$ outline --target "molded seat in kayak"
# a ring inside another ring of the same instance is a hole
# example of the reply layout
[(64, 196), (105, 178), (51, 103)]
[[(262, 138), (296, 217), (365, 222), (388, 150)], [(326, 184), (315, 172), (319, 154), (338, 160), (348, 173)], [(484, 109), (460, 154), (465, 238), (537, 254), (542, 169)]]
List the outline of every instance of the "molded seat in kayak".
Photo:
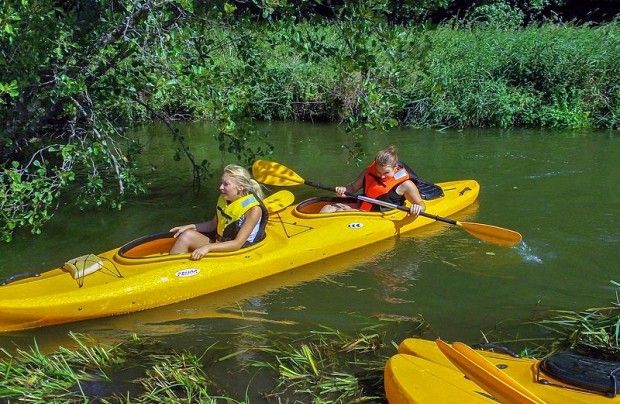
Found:
[(613, 397), (617, 395), (620, 390), (620, 362), (593, 358), (568, 351), (564, 351), (555, 353), (549, 357), (541, 361), (539, 367), (541, 371), (565, 383), (587, 390), (599, 392)]

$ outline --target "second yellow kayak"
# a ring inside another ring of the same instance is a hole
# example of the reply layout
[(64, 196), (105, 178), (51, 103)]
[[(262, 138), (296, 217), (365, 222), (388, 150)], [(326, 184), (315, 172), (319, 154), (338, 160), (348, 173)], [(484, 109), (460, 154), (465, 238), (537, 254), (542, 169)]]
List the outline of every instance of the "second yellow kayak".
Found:
[[(427, 403), (478, 403), (482, 402), (539, 403), (620, 403), (620, 396), (613, 396), (614, 387), (611, 376), (606, 380), (604, 372), (599, 381), (602, 385), (609, 384), (609, 391), (605, 392), (588, 389), (585, 382), (572, 384), (567, 383), (547, 373), (543, 362), (534, 359), (514, 357), (506, 354), (475, 350), (462, 343), (448, 344), (440, 340), (434, 342), (420, 339), (408, 338), (401, 343), (397, 354), (391, 357), (386, 364), (384, 376), (386, 395), (390, 404)], [(588, 362), (582, 359), (580, 364), (571, 364), (567, 366), (564, 373), (574, 372), (574, 379), (583, 378), (583, 364)], [(613, 370), (614, 364), (608, 363), (607, 367)]]

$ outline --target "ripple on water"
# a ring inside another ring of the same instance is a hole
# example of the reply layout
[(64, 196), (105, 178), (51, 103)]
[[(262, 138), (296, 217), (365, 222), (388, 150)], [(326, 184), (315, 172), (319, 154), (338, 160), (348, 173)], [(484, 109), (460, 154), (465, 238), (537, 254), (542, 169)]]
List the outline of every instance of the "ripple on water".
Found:
[(539, 174), (534, 174), (526, 176), (527, 179), (537, 179), (565, 175), (569, 175), (582, 174), (584, 170), (561, 170), (559, 171), (552, 171)]
[(612, 244), (615, 244), (620, 242), (620, 233), (613, 234), (609, 233), (607, 233), (603, 230), (606, 230), (605, 229), (601, 230), (600, 235), (599, 237), (601, 242)]
[(516, 248), (519, 254), (524, 260), (525, 262), (529, 262), (537, 264), (542, 264), (543, 260), (535, 254), (531, 247), (528, 246), (525, 241), (520, 242)]

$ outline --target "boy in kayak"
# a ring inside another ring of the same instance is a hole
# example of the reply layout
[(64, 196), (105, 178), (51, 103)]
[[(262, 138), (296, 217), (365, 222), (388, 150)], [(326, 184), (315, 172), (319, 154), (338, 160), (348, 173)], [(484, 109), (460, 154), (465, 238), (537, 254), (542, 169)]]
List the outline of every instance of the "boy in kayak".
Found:
[[(262, 202), (263, 194), (261, 186), (252, 178), (247, 170), (240, 166), (231, 164), (224, 168), (219, 189), (220, 193), (217, 203), (215, 216), (209, 221), (201, 223), (178, 226), (170, 229), (176, 239), (175, 243), (170, 250), (170, 254), (176, 254), (192, 252), (191, 258), (195, 260), (200, 259), (211, 251), (234, 251), (262, 240), (265, 235), (265, 228), (268, 218), (268, 212)], [(216, 234), (214, 242), (205, 234), (212, 234)]]
[[(346, 193), (354, 193), (363, 188), (365, 196), (403, 206), (406, 200), (411, 202), (410, 215), (416, 216), (426, 208), (418, 189), (412, 180), (411, 175), (404, 164), (399, 160), (395, 146), (391, 145), (377, 153), (374, 160), (356, 179), (345, 186), (334, 187), (336, 194), (340, 197), (347, 197)], [(381, 207), (362, 200), (353, 206), (342, 203), (331, 204), (323, 207), (320, 212), (327, 213), (350, 210), (380, 211)]]

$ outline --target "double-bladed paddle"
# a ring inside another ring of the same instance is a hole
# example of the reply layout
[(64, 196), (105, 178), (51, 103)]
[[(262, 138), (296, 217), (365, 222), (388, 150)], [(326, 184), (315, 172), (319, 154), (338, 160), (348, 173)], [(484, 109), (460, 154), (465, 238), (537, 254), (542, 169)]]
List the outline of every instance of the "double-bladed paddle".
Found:
[[(522, 239), (521, 234), (515, 231), (496, 226), (471, 222), (462, 222), (421, 211), (420, 215), (441, 222), (457, 226), (478, 239), (502, 246), (511, 246), (519, 243)], [(258, 160), (253, 163), (252, 170), (253, 177), (258, 181), (269, 185), (282, 186), (289, 186), (305, 184), (317, 188), (334, 192), (334, 188), (327, 187), (320, 184), (305, 180), (291, 169), (277, 162), (262, 160)], [(346, 195), (364, 201), (374, 204), (409, 212), (408, 208), (361, 195), (346, 193)]]

